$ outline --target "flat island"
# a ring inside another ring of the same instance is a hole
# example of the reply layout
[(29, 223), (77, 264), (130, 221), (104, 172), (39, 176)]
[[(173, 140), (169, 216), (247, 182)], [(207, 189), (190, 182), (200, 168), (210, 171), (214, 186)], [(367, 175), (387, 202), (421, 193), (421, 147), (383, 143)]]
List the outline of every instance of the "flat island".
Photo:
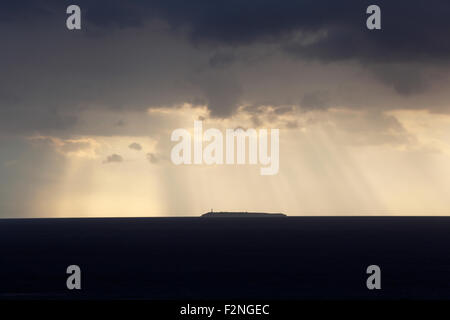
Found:
[(202, 217), (210, 217), (231, 218), (247, 218), (266, 217), (286, 217), (286, 215), (282, 213), (274, 213), (252, 212), (215, 212), (211, 211), (202, 215)]

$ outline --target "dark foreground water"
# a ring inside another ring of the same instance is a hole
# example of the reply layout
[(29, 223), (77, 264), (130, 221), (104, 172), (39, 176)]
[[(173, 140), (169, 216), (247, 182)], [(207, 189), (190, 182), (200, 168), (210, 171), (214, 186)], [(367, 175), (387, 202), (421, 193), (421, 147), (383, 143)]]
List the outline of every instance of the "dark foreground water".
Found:
[[(0, 220), (0, 298), (28, 298), (149, 299), (374, 299), (450, 299), (450, 218), (392, 218), (370, 217), (356, 218), (342, 217), (330, 218), (291, 217), (287, 218), (172, 218)], [(80, 265), (82, 272), (82, 291), (66, 290), (66, 267), (73, 264)], [(370, 291), (366, 289), (366, 267), (372, 264), (381, 266), (382, 290)]]

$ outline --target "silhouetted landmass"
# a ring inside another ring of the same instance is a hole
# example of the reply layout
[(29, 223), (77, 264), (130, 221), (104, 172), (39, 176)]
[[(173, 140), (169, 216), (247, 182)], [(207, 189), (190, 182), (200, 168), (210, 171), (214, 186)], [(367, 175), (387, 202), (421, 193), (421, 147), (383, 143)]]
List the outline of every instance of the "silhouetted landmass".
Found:
[(202, 217), (210, 217), (231, 218), (256, 218), (261, 217), (265, 218), (270, 217), (286, 217), (286, 215), (282, 213), (273, 213), (251, 212), (215, 212), (211, 211), (202, 215)]

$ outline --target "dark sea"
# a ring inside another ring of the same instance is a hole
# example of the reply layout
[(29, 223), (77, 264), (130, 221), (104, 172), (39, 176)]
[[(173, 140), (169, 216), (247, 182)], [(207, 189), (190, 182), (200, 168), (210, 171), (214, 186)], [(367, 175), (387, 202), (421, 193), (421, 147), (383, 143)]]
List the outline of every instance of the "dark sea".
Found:
[[(44, 219), (0, 220), (0, 299), (106, 299), (197, 300), (240, 299), (301, 300), (388, 299), (450, 299), (450, 217), (297, 217), (275, 218), (199, 218)], [(66, 267), (77, 264), (81, 269), (82, 290), (67, 290), (66, 285)], [(368, 290), (366, 286), (368, 265), (378, 265), (381, 269), (381, 290)]]

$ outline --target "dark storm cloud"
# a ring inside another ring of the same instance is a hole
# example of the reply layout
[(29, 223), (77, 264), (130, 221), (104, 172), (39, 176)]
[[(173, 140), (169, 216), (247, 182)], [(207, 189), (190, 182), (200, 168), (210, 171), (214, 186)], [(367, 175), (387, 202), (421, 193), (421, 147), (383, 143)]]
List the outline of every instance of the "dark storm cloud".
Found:
[(209, 61), (211, 67), (218, 68), (223, 68), (234, 62), (236, 58), (233, 54), (227, 53), (218, 53), (214, 55), (213, 55)]
[[(282, 0), (248, 1), (236, 0), (218, 1), (202, 0), (194, 1), (170, 0), (144, 1), (140, 0), (118, 1), (28, 1), (2, 3), (1, 17), (5, 20), (32, 18), (36, 21), (47, 18), (58, 18), (68, 5), (76, 2), (82, 9), (84, 22), (110, 31), (115, 28), (140, 28), (149, 20), (160, 19), (166, 21), (174, 28), (189, 28), (192, 40), (197, 44), (222, 45), (245, 45), (257, 41), (283, 41), (286, 49), (297, 55), (318, 59), (333, 60), (356, 58), (369, 61), (409, 59), (420, 60), (448, 59), (450, 51), (450, 40), (446, 33), (450, 27), (450, 3), (445, 0), (422, 1), (424, 0), (398, 1), (379, 0), (375, 1), (357, 0), (338, 1), (332, 0)], [(382, 31), (375, 32), (365, 29), (366, 9), (370, 4), (376, 4), (382, 8)], [(307, 35), (311, 35), (321, 30), (326, 31), (326, 35), (316, 41), (304, 42), (289, 41), (292, 33), (300, 31)]]
[(410, 95), (422, 92), (426, 90), (429, 83), (423, 74), (422, 69), (417, 65), (396, 65), (383, 64), (372, 67), (374, 75), (382, 81), (390, 85), (399, 93), (403, 95)]
[[(199, 1), (165, 0), (163, 1), (127, 1), (128, 5), (115, 3), (112, 7), (103, 9), (99, 4), (92, 9), (92, 22), (99, 25), (137, 26), (150, 18), (160, 18), (169, 22), (174, 28), (186, 26), (190, 28), (192, 40), (196, 43), (207, 43), (213, 45), (239, 45), (257, 41), (279, 41), (287, 38), (286, 49), (298, 55), (317, 59), (334, 60), (355, 58), (370, 61), (409, 59), (418, 60), (448, 59), (450, 51), (450, 40), (447, 35), (450, 25), (450, 3), (445, 0), (425, 1), (421, 0), (401, 1), (391, 1), (383, 0), (373, 1), (349, 0), (345, 1), (327, 0), (287, 0), (245, 1), (239, 0), (217, 1), (203, 0)], [(366, 9), (371, 3), (381, 6), (383, 32), (372, 32), (365, 29)], [(292, 32), (302, 31), (307, 35), (325, 29), (328, 35), (316, 42), (302, 44), (288, 41)]]
[(237, 109), (242, 92), (242, 88), (234, 74), (231, 74), (225, 71), (217, 71), (213, 73), (206, 73), (197, 75), (197, 79), (195, 80), (198, 85), (202, 89), (204, 96), (208, 102), (208, 106), (212, 116), (223, 117), (228, 117)]
[[(450, 27), (450, 4), (446, 1), (363, 1), (359, 0), (249, 1), (236, 0), (220, 1), (201, 0), (195, 1), (168, 0), (148, 1), (88, 1), (25, 0), (0, 4), (0, 36), (3, 49), (0, 54), (0, 131), (10, 133), (59, 132), (76, 130), (82, 112), (86, 110), (102, 112), (112, 111), (125, 114), (114, 128), (129, 128), (126, 112), (161, 106), (169, 107), (186, 102), (207, 104), (212, 117), (230, 117), (241, 103), (282, 105), (299, 104), (308, 109), (326, 109), (338, 101), (329, 88), (307, 88), (309, 81), (298, 78), (280, 79), (287, 74), (276, 69), (287, 60), (333, 63), (358, 62), (380, 82), (394, 89), (397, 94), (408, 96), (427, 91), (433, 80), (423, 70), (431, 65), (446, 68), (450, 55), (450, 40), (447, 34)], [(76, 4), (82, 8), (82, 31), (69, 32), (65, 27), (66, 6)], [(382, 11), (382, 31), (366, 30), (366, 9), (369, 4), (378, 4)], [(339, 105), (360, 104), (354, 96), (348, 99), (339, 94)], [(290, 85), (292, 81), (304, 86), (301, 91)], [(271, 65), (261, 57), (269, 56)], [(324, 97), (321, 92), (331, 92)]]

